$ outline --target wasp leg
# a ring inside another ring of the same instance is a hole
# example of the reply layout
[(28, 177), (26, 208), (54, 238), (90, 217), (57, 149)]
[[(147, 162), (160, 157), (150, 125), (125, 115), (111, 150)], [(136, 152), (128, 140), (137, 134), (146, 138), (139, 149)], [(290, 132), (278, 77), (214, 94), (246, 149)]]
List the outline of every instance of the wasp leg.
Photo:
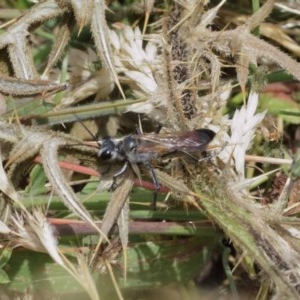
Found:
[(163, 124), (162, 123), (158, 123), (158, 126), (155, 133), (158, 134), (161, 130), (163, 126)]
[(113, 177), (113, 181), (112, 185), (110, 189), (113, 190), (115, 189), (116, 185), (116, 181), (117, 177), (118, 177), (123, 174), (126, 170), (128, 166), (129, 162), (127, 161), (126, 161), (121, 169), (114, 174)]
[(153, 168), (150, 164), (144, 164), (148, 169), (153, 180), (154, 185), (155, 189), (153, 197), (153, 201), (152, 204), (153, 210), (156, 210), (157, 197), (158, 191), (160, 188), (160, 184), (156, 174)]

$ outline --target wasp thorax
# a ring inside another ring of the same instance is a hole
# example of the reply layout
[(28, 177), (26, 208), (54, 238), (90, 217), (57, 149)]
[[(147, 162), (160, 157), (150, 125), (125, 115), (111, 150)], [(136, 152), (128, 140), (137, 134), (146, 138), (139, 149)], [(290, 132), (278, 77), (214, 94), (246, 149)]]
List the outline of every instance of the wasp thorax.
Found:
[(133, 151), (137, 148), (138, 144), (138, 142), (136, 138), (132, 136), (128, 136), (124, 139), (123, 146), (125, 153), (129, 153)]

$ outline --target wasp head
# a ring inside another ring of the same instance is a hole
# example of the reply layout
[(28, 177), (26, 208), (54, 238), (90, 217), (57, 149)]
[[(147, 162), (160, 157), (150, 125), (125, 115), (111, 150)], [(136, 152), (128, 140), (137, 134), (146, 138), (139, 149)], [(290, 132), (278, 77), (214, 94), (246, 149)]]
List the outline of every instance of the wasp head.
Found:
[(99, 144), (101, 147), (98, 153), (99, 159), (104, 162), (108, 162), (118, 160), (118, 158), (120, 155), (118, 151), (118, 146), (110, 137), (106, 137), (99, 141)]

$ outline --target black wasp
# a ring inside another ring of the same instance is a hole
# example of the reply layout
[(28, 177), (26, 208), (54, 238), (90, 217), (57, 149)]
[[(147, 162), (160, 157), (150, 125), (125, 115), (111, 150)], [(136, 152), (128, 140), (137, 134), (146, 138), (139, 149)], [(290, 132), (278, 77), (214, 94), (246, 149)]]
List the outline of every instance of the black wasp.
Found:
[(170, 154), (172, 157), (176, 156), (185, 155), (192, 156), (191, 153), (200, 152), (204, 151), (215, 136), (215, 132), (209, 129), (197, 129), (192, 131), (157, 134), (145, 134), (129, 135), (119, 139), (113, 139), (110, 137), (106, 137), (97, 142), (101, 147), (98, 153), (100, 161), (104, 163), (124, 163), (123, 167), (118, 172), (114, 174), (114, 179), (123, 173), (129, 165), (142, 164), (146, 166), (149, 170), (154, 182), (155, 188), (159, 190), (159, 183), (156, 175), (151, 165), (151, 161), (160, 158), (168, 157)]

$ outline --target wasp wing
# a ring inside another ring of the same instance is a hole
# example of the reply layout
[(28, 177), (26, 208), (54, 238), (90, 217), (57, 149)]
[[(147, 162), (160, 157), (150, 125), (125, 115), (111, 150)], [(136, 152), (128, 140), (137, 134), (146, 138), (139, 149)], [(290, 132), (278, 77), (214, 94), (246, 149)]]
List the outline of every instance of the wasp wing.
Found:
[(160, 156), (171, 153), (176, 152), (191, 152), (204, 151), (209, 143), (215, 136), (215, 132), (208, 129), (196, 129), (196, 130), (185, 132), (172, 133), (164, 134), (152, 134), (138, 135), (137, 138), (139, 142), (137, 149), (136, 149), (138, 153), (156, 153)]

